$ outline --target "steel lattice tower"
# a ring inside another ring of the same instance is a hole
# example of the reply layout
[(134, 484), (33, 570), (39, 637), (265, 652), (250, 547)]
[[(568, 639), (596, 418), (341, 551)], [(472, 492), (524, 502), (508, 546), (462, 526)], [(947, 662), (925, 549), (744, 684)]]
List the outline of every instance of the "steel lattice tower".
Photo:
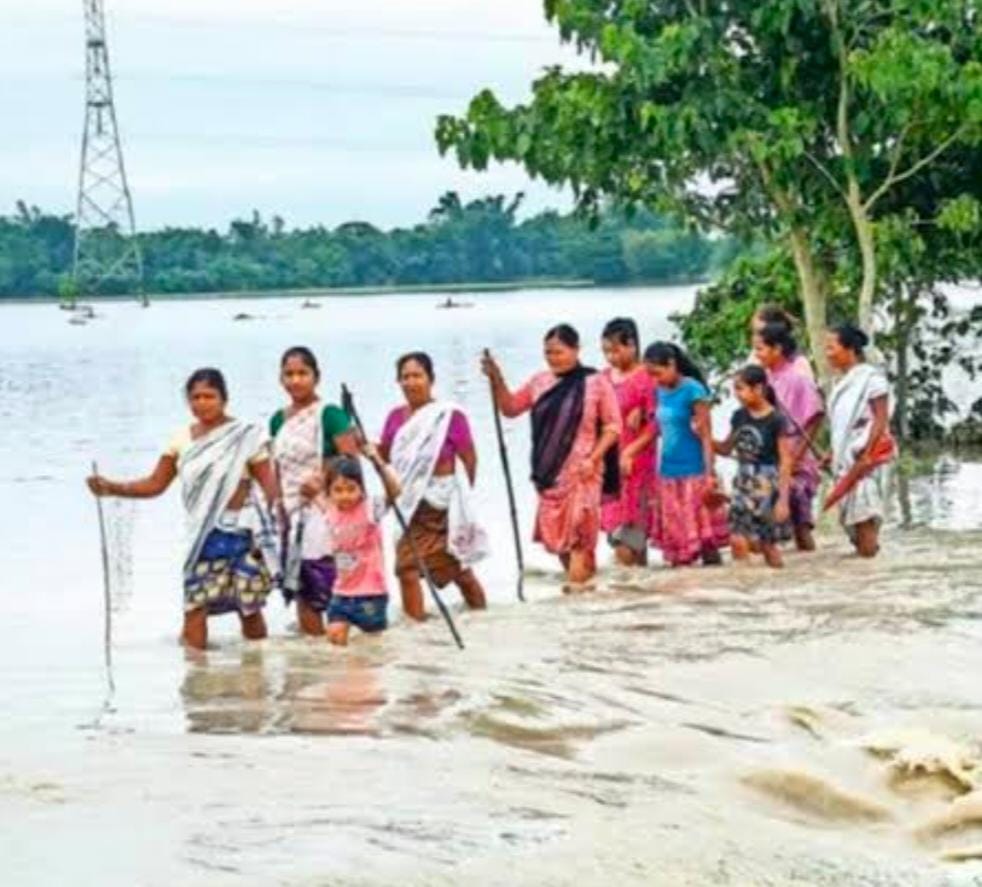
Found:
[(122, 280), (147, 305), (143, 284), (142, 256), (135, 234), (133, 203), (126, 176), (114, 102), (104, 15), (103, 0), (83, 0), (85, 21), (86, 66), (85, 115), (81, 151), (73, 271), (76, 294), (97, 294), (109, 279)]

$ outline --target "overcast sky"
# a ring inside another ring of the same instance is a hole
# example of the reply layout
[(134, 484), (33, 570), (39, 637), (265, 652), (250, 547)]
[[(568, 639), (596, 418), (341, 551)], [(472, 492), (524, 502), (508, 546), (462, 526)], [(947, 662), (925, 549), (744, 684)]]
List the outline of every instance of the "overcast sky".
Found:
[[(465, 197), (526, 189), (530, 208), (569, 205), (563, 194), (532, 183), (515, 167), (497, 167), (484, 174), (462, 173), (451, 159), (439, 158), (432, 135), (437, 114), (462, 111), (475, 91), (491, 85), (506, 102), (526, 98), (531, 80), (548, 64), (583, 65), (546, 25), (539, 0), (146, 0), (105, 0), (118, 113), (139, 228), (186, 224), (221, 226), (257, 207), (264, 215), (281, 214), (291, 226), (363, 219), (386, 227), (420, 221), (442, 191), (456, 189)], [(32, 0), (31, 5), (4, 3), (0, 13), (0, 121), (0, 213), (8, 212), (18, 198), (56, 212), (73, 209), (83, 105), (84, 50), (81, 0)]]

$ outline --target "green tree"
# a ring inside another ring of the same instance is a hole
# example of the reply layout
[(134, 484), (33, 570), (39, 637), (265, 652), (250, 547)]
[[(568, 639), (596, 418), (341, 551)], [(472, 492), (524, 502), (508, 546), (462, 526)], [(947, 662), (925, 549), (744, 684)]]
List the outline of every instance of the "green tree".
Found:
[(794, 266), (813, 352), (817, 354), (833, 280), (841, 265), (859, 263), (857, 315), (868, 326), (877, 289), (876, 220), (882, 203), (902, 185), (930, 175), (937, 161), (955, 147), (977, 149), (982, 133), (982, 53), (977, 4), (971, 0), (729, 0), (725, 3), (700, 0), (545, 0), (545, 12), (564, 38), (601, 63), (596, 70), (569, 72), (555, 66), (534, 83), (532, 101), (507, 109), (489, 89), (474, 97), (464, 117), (442, 116), (436, 126), (440, 151), (454, 151), (461, 166), (484, 170), (490, 161), (518, 161), (534, 176), (571, 186), (582, 209), (595, 210), (604, 198), (682, 214), (702, 226), (783, 244)]
[[(713, 248), (706, 240), (673, 228), (665, 219), (643, 211), (631, 216), (605, 210), (595, 225), (580, 216), (549, 211), (520, 221), (522, 195), (495, 195), (467, 202), (451, 191), (441, 197), (424, 222), (407, 229), (383, 231), (366, 222), (352, 221), (329, 230), (322, 226), (292, 230), (276, 215), (268, 226), (257, 211), (250, 218), (233, 220), (225, 232), (175, 226), (139, 234), (148, 290), (169, 293), (425, 284), (505, 282), (547, 278), (572, 278), (613, 284), (636, 280), (656, 283), (703, 277), (709, 270)], [(0, 295), (65, 295), (60, 279), (70, 274), (74, 231), (70, 218), (54, 217), (20, 203), (15, 214), (0, 218)], [(624, 250), (632, 233), (657, 233), (658, 256), (642, 260), (640, 247), (634, 249), (635, 267), (629, 269)], [(118, 233), (108, 228), (93, 239), (93, 248), (118, 249)], [(129, 281), (123, 278), (106, 281), (106, 291), (125, 293)]]

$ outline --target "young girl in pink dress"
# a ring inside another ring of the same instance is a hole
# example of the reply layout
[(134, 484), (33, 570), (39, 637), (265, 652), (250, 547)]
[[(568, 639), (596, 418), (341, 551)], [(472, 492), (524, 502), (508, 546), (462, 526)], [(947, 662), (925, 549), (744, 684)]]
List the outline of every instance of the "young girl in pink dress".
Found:
[(367, 498), (361, 467), (357, 459), (349, 456), (338, 457), (332, 464), (328, 478), (326, 495), (321, 494), (314, 502), (324, 513), (329, 546), (334, 555), (337, 576), (327, 612), (327, 636), (332, 644), (343, 646), (347, 644), (350, 629), (352, 625), (367, 633), (379, 633), (387, 628), (388, 593), (384, 567), (383, 538), (380, 522), (390, 503), (399, 495), (400, 485), (393, 472), (383, 463), (374, 447), (366, 445), (365, 454), (382, 472), (387, 498), (371, 499)]
[(656, 484), (654, 443), (657, 431), (654, 419), (654, 383), (640, 360), (639, 338), (636, 323), (631, 319), (617, 318), (607, 324), (602, 335), (602, 348), (609, 365), (603, 372), (616, 393), (623, 427), (618, 448), (608, 453), (608, 458), (616, 453), (618, 461), (619, 489), (605, 490), (602, 507), (601, 525), (615, 551), (618, 562), (626, 566), (645, 564), (647, 560), (647, 539)]
[(621, 418), (614, 389), (606, 377), (580, 364), (579, 334), (565, 323), (550, 330), (544, 338), (544, 353), (549, 369), (536, 374), (514, 393), (506, 385), (499, 365), (487, 354), (482, 364), (491, 381), (496, 402), (503, 415), (509, 418), (532, 412), (532, 475), (539, 497), (534, 539), (560, 558), (571, 586), (581, 585), (592, 579), (596, 571), (595, 551), (599, 533), (605, 455), (616, 443), (621, 431)]

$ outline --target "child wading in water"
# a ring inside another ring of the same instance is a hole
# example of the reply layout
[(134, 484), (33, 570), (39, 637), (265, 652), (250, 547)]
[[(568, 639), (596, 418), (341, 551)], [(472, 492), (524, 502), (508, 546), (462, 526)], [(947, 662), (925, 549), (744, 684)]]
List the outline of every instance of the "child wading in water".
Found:
[(361, 467), (355, 457), (341, 456), (332, 463), (325, 493), (315, 499), (315, 505), (324, 511), (330, 548), (333, 552), (337, 570), (337, 577), (327, 612), (327, 636), (331, 644), (346, 645), (352, 624), (367, 633), (379, 633), (387, 628), (388, 593), (385, 576), (382, 532), (380, 522), (389, 505), (400, 493), (400, 484), (394, 473), (383, 463), (374, 447), (365, 444), (364, 454), (382, 472), (387, 498), (368, 499)]
[(774, 393), (767, 381), (766, 372), (759, 366), (746, 366), (736, 374), (734, 392), (742, 407), (733, 414), (731, 433), (725, 441), (713, 444), (717, 453), (726, 456), (732, 455), (739, 461), (729, 513), (732, 554), (735, 560), (746, 560), (753, 546), (758, 546), (769, 566), (777, 568), (784, 565), (778, 545), (782, 527), (789, 519), (789, 499), (793, 461), (793, 440), (788, 434), (785, 420), (774, 407)]

